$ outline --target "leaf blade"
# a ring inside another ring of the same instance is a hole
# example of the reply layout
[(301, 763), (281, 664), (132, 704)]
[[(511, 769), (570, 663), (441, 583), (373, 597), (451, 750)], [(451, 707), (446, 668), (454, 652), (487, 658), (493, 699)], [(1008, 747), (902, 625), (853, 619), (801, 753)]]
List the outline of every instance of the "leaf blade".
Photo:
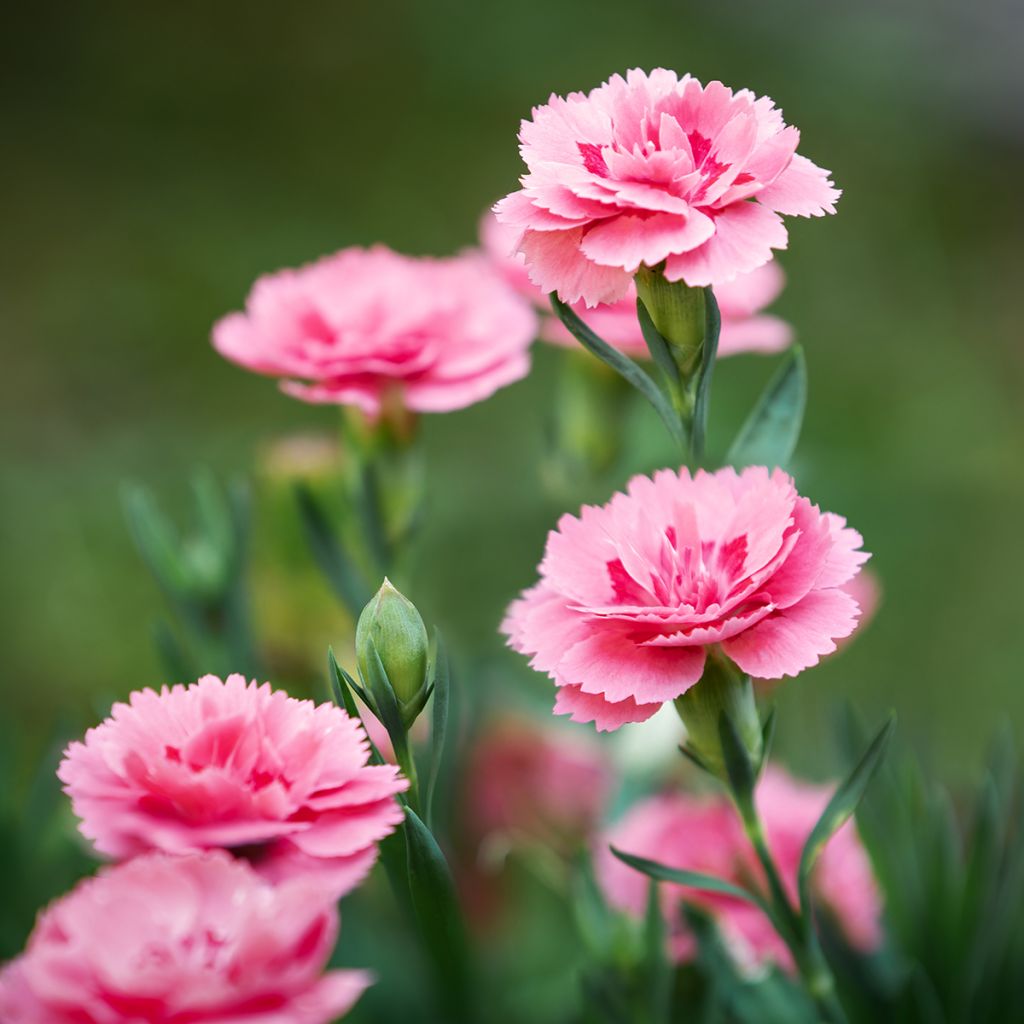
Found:
[(791, 459), (799, 438), (807, 399), (807, 377), (806, 362), (801, 345), (792, 345), (786, 360), (768, 383), (730, 448), (726, 460), (728, 464), (740, 468), (750, 465), (785, 466)]
[(809, 881), (814, 865), (829, 840), (852, 816), (868, 785), (881, 763), (891, 740), (896, 724), (895, 714), (891, 714), (874, 738), (859, 762), (836, 790), (805, 842), (799, 866), (798, 879), (801, 906), (807, 919), (810, 920), (810, 904)]
[(552, 307), (563, 324), (584, 347), (620, 375), (649, 401), (661, 417), (673, 438), (682, 445), (685, 441), (681, 420), (661, 390), (650, 376), (632, 360), (607, 343), (588, 327), (569, 305), (561, 301), (553, 292), (551, 298)]

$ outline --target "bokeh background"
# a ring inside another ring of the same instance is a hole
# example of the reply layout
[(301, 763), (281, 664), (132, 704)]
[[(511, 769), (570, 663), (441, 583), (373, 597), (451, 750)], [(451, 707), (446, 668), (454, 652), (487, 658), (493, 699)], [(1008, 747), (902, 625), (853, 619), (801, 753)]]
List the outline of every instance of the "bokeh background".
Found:
[[(1024, 346), (1022, 342), (1024, 123), (1021, 8), (1007, 0), (826, 4), (805, 0), (695, 4), (654, 0), (521, 0), (514, 4), (397, 0), (382, 3), (21, 5), (3, 31), (0, 314), (3, 459), (0, 504), (3, 715), (17, 732), (16, 773), (25, 778), (57, 730), (88, 725), (111, 698), (163, 680), (150, 635), (163, 602), (128, 539), (119, 493), (125, 479), (151, 485), (167, 508), (184, 512), (195, 467), (254, 478), (264, 446), (284, 433), (334, 429), (331, 410), (305, 407), (217, 358), (207, 343), (212, 321), (240, 304), (255, 275), (351, 244), (381, 241), (413, 253), (449, 253), (473, 243), (481, 210), (517, 183), (517, 121), (551, 92), (592, 87), (618, 69), (664, 65), (771, 95), (803, 133), (802, 151), (831, 170), (845, 194), (834, 219), (792, 223), (790, 250), (780, 256), (790, 284), (775, 309), (794, 324), (810, 360), (811, 397), (796, 469), (802, 490), (862, 529), (885, 588), (878, 618), (844, 654), (780, 688), (782, 754), (805, 772), (829, 770), (831, 708), (847, 699), (873, 719), (895, 706), (903, 735), (944, 778), (968, 778), (999, 723), (1024, 730), (1024, 543)], [(457, 648), (464, 689), (485, 688), (491, 701), (550, 700), (546, 685), (503, 649), (495, 630), (505, 603), (532, 579), (546, 531), (561, 511), (605, 494), (629, 472), (670, 460), (654, 417), (638, 408), (630, 426), (630, 455), (613, 479), (554, 497), (539, 476), (559, 353), (543, 350), (530, 377), (480, 406), (426, 422), (430, 510), (414, 598)], [(344, 645), (347, 625), (310, 565), (298, 557), (277, 574), (256, 551), (256, 610), (267, 628), (302, 639), (319, 671), (324, 636)], [(712, 429), (722, 446), (772, 367), (748, 356), (719, 367)]]

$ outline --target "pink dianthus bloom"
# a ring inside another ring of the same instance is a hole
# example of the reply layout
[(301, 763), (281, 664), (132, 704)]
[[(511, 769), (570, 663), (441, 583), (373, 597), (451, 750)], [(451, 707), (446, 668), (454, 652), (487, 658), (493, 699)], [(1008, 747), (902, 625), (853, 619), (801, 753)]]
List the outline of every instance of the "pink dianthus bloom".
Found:
[(611, 767), (601, 745), (593, 737), (543, 726), (527, 717), (507, 716), (496, 721), (481, 733), (471, 753), (467, 807), (473, 833), (482, 838), (498, 834), (510, 839), (526, 839), (563, 847), (588, 837), (604, 813), (612, 782)]
[(787, 125), (772, 100), (712, 82), (705, 87), (693, 77), (658, 68), (649, 74), (635, 68), (587, 93), (553, 96), (520, 125), (520, 149), (529, 172), (521, 178), (522, 188), (495, 205), (500, 220), (518, 230), (531, 279), (545, 292), (556, 291), (565, 302), (612, 303), (623, 298), (638, 267), (664, 265), (665, 278), (695, 286), (718, 285), (768, 262), (774, 249), (785, 249), (788, 237), (780, 215), (816, 216), (831, 213), (840, 194), (826, 172), (796, 152), (800, 131)]
[[(780, 294), (786, 281), (782, 269), (773, 261), (721, 285), (714, 290), (722, 318), (717, 355), (721, 357), (745, 353), (775, 353), (783, 350), (791, 343), (793, 335), (790, 325), (780, 318), (763, 312)], [(580, 345), (558, 318), (551, 314), (548, 298), (529, 278), (523, 254), (513, 251), (520, 232), (498, 222), (491, 212), (481, 222), (481, 242), (485, 252), (510, 285), (535, 304), (543, 314), (540, 331), (541, 339), (552, 343), (574, 347)], [(574, 312), (605, 341), (633, 358), (648, 359), (649, 355), (637, 314), (635, 285), (631, 280), (624, 298), (589, 310), (583, 302), (573, 303)]]
[(259, 278), (250, 292), (245, 312), (226, 315), (213, 327), (213, 346), (226, 358), (256, 372), (280, 378), (283, 391), (308, 402), (355, 405), (375, 417), (391, 391), (399, 394), (405, 407), (416, 412), (443, 412), (467, 407), (528, 374), (529, 348), (536, 335), (536, 315), (477, 252), (446, 259), (414, 258), (377, 246), (369, 249), (351, 247), (295, 270), (284, 270)]
[[(653, 797), (637, 804), (601, 838), (595, 861), (599, 883), (611, 904), (637, 917), (643, 916), (649, 883), (646, 876), (615, 858), (608, 846), (676, 868), (707, 874), (766, 893), (762, 870), (732, 807), (723, 799), (676, 794)], [(789, 951), (765, 915), (754, 904), (732, 897), (664, 883), (659, 890), (669, 931), (670, 953), (678, 963), (693, 958), (697, 944), (683, 921), (681, 902), (685, 899), (711, 913), (738, 963), (754, 968), (770, 962), (790, 971), (793, 966)], [(847, 940), (855, 947), (868, 952), (881, 942), (881, 899), (870, 863), (851, 821), (830, 839), (815, 869), (812, 883), (816, 896), (835, 917)], [(769, 845), (791, 899), (796, 899), (798, 868), (803, 845), (832, 794), (830, 788), (799, 782), (777, 768), (768, 768), (755, 796)]]
[(791, 478), (782, 471), (752, 466), (740, 472), (728, 467), (715, 473), (661, 470), (652, 477), (637, 476), (604, 507), (584, 506), (579, 517), (564, 515), (548, 537), (538, 583), (511, 605), (502, 626), (513, 649), (531, 656), (531, 666), (550, 675), (557, 687), (555, 711), (606, 730), (650, 718), (662, 704), (681, 695), (703, 676), (707, 647), (717, 645), (745, 673), (761, 679), (795, 675), (835, 649), (835, 640), (850, 635), (856, 624), (859, 606), (844, 588), (869, 556), (860, 550), (862, 538), (838, 516), (820, 510), (798, 494)]
[(132, 692), (127, 703), (115, 704), (108, 719), (87, 733), (83, 742), (71, 742), (57, 773), (81, 821), (80, 830), (104, 854), (121, 860), (152, 849), (175, 853), (226, 847), (249, 859), (260, 873), (273, 880), (312, 872), (336, 897), (354, 888), (374, 866), (378, 842), (393, 831), (404, 815), (394, 796), (409, 785), (393, 765), (368, 766), (368, 745), (361, 724), (333, 705), (299, 700), (234, 674), (225, 681), (207, 675), (193, 685)]
[(101, 871), (41, 913), (25, 952), (0, 973), (0, 1017), (7, 1024), (212, 1024), (329, 1024), (348, 1011), (372, 979), (363, 971), (344, 970), (323, 972), (335, 943), (339, 918), (333, 901), (311, 880), (298, 880), (274, 886), (257, 876), (249, 866), (218, 852), (174, 857), (155, 853)]

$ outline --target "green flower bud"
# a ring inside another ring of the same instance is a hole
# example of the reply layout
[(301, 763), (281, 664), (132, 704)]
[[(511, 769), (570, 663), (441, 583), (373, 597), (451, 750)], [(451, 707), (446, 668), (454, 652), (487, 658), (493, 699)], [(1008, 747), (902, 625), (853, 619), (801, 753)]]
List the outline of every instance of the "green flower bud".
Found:
[(364, 680), (370, 678), (368, 671), (371, 641), (376, 649), (400, 705), (409, 704), (420, 692), (427, 678), (429, 641), (426, 628), (416, 607), (385, 578), (379, 590), (362, 611), (357, 624), (355, 642), (358, 668)]
[(762, 731), (750, 678), (742, 673), (728, 658), (716, 651), (709, 651), (704, 674), (696, 684), (675, 700), (675, 707), (687, 730), (687, 747), (709, 771), (723, 779), (728, 779), (721, 740), (720, 719), (723, 713), (731, 719), (755, 769), (760, 765), (763, 751)]

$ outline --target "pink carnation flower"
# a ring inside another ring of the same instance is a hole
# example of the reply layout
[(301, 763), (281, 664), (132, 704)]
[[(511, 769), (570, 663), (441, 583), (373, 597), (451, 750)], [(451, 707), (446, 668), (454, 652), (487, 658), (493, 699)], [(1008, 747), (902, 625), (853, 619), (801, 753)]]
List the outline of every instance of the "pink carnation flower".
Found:
[(771, 100), (744, 90), (735, 93), (717, 81), (704, 86), (695, 79), (660, 68), (648, 74), (635, 68), (584, 95), (554, 96), (522, 123), (519, 137), (528, 172), (521, 180), (522, 187), (495, 206), (499, 219), (519, 231), (531, 279), (545, 292), (556, 291), (565, 302), (612, 303), (626, 295), (632, 276), (642, 264), (652, 267), (664, 263), (665, 278), (695, 286), (718, 285), (769, 261), (773, 250), (787, 247), (787, 233), (779, 214), (809, 216), (831, 213), (840, 194), (826, 172), (796, 152), (800, 131), (786, 124)]
[(363, 879), (377, 859), (377, 843), (394, 830), (404, 815), (394, 796), (408, 787), (393, 765), (368, 766), (368, 746), (361, 725), (334, 705), (301, 701), (233, 674), (226, 682), (208, 675), (193, 685), (132, 692), (128, 703), (115, 704), (109, 718), (68, 747), (58, 773), (81, 821), (80, 830), (102, 854), (124, 859), (152, 849), (181, 853), (221, 847), (239, 852), (272, 881), (312, 872), (337, 896), (349, 891)]
[(248, 296), (246, 312), (227, 315), (213, 327), (213, 345), (222, 356), (256, 372), (281, 378), (284, 392), (309, 402), (351, 404), (375, 417), (389, 392), (399, 392), (406, 408), (420, 412), (445, 412), (471, 405), (526, 375), (529, 368), (529, 348), (536, 334), (536, 315), (476, 253), (445, 259), (412, 258), (379, 246), (369, 249), (349, 248), (296, 270), (284, 270), (259, 278)]
[(590, 834), (603, 814), (611, 786), (611, 768), (602, 748), (592, 737), (543, 726), (527, 718), (507, 715), (482, 732), (471, 754), (467, 806), (474, 834), (481, 837), (497, 834), (510, 838), (525, 838), (553, 845), (576, 842)]
[[(705, 873), (750, 888), (766, 891), (762, 870), (731, 806), (723, 799), (674, 794), (650, 798), (635, 805), (601, 840), (595, 862), (599, 882), (610, 904), (640, 918), (646, 906), (648, 878), (615, 858), (609, 846), (677, 868)], [(681, 903), (684, 898), (710, 912), (738, 962), (752, 967), (771, 962), (792, 970), (792, 957), (763, 912), (744, 900), (663, 883), (659, 890), (669, 931), (670, 952), (677, 963), (691, 959), (696, 953), (696, 942), (682, 920)], [(813, 884), (818, 899), (828, 908), (855, 949), (871, 950), (881, 942), (881, 900), (870, 864), (851, 821), (830, 840), (815, 869)], [(758, 789), (757, 800), (771, 850), (792, 900), (796, 898), (799, 861), (803, 845), (831, 795), (831, 789), (798, 782), (777, 768), (769, 768)]]
[(339, 919), (332, 900), (311, 883), (297, 881), (274, 887), (258, 877), (249, 866), (219, 852), (181, 857), (153, 854), (102, 871), (42, 912), (25, 952), (0, 974), (0, 1018), (8, 1024), (330, 1024), (347, 1011), (371, 981), (365, 971), (323, 971), (336, 941)]
[(753, 466), (738, 473), (729, 467), (715, 473), (661, 470), (653, 478), (637, 476), (604, 507), (584, 506), (579, 517), (566, 514), (549, 535), (538, 583), (511, 605), (502, 627), (514, 649), (532, 657), (531, 666), (550, 675), (557, 687), (555, 711), (606, 730), (650, 718), (662, 703), (675, 699), (702, 678), (707, 648), (715, 644), (746, 673), (757, 678), (780, 678), (809, 668), (855, 628), (859, 607), (844, 589), (869, 555), (860, 550), (861, 538), (842, 518), (822, 511), (797, 494), (792, 479), (782, 471)]
[[(790, 325), (781, 319), (762, 311), (781, 294), (786, 277), (774, 261), (721, 285), (715, 292), (722, 319), (718, 350), (719, 357), (751, 352), (768, 354), (782, 351), (791, 343), (793, 335)], [(511, 286), (536, 305), (544, 313), (539, 334), (544, 341), (579, 348), (578, 343), (557, 317), (551, 315), (547, 296), (530, 280), (523, 255), (513, 250), (520, 232), (497, 221), (489, 212), (481, 221), (481, 242), (486, 253)], [(573, 309), (602, 339), (633, 358), (648, 359), (649, 354), (637, 316), (635, 284), (631, 281), (623, 298), (611, 304), (600, 304), (590, 311), (583, 302), (573, 303)]]

